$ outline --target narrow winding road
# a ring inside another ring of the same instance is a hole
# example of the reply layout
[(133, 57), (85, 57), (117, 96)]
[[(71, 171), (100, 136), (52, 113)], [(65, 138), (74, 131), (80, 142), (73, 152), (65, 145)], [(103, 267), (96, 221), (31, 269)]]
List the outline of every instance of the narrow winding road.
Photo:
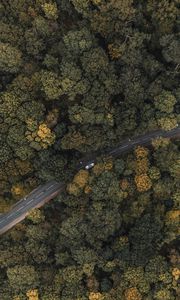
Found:
[[(26, 217), (31, 209), (38, 208), (42, 206), (47, 202), (55, 197), (65, 189), (66, 184), (53, 180), (43, 185), (40, 185), (29, 194), (12, 206), (9, 212), (5, 213), (0, 216), (0, 235), (4, 233), (21, 221)], [(106, 151), (98, 155), (114, 157), (117, 157), (122, 154), (129, 151), (138, 145), (150, 145), (153, 138), (160, 136), (169, 138), (173, 139), (180, 138), (180, 126), (168, 131), (159, 130), (142, 135), (123, 141), (120, 146), (114, 148)], [(80, 160), (76, 170), (84, 169), (89, 169), (93, 167), (97, 161), (97, 153)]]

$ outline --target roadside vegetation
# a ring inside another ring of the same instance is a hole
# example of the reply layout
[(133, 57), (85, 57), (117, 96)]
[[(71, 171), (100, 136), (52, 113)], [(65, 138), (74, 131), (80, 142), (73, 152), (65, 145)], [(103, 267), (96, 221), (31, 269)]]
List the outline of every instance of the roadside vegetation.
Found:
[(158, 137), (153, 140), (150, 148), (138, 146), (132, 151), (116, 159), (99, 159), (93, 169), (76, 171), (78, 160), (90, 153), (118, 145), (126, 138), (158, 129), (171, 130), (180, 123), (180, 99), (179, 76), (180, 59), (179, 48), (179, 1), (175, 0), (43, 0), (0, 0), (0, 213), (7, 212), (10, 206), (39, 185), (53, 179), (66, 182), (66, 190), (42, 208), (33, 210), (25, 220), (0, 238), (0, 300), (177, 300), (180, 294), (178, 285), (180, 278), (180, 258), (178, 247), (180, 208), (180, 191), (179, 187), (180, 169), (179, 141)]

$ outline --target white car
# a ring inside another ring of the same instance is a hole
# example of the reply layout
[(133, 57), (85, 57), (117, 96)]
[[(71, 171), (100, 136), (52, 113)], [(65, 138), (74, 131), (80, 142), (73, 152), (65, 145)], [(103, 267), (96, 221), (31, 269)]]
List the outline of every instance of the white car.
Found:
[(86, 171), (87, 170), (93, 167), (94, 167), (95, 163), (93, 162), (85, 166)]

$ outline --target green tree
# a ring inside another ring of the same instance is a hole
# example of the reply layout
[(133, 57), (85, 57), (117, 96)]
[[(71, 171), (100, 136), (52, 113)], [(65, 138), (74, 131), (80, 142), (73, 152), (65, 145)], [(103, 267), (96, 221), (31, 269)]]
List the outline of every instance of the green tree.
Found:
[(38, 286), (39, 282), (38, 275), (34, 267), (35, 266), (27, 265), (17, 265), (15, 266), (10, 268), (10, 266), (7, 270), (7, 274), (10, 286), (15, 290), (20, 291), (24, 291), (30, 288), (33, 288)]
[(155, 101), (154, 102), (155, 108), (161, 111), (161, 112), (172, 113), (174, 109), (174, 106), (176, 103), (177, 102), (175, 96), (169, 91), (163, 90), (159, 95), (154, 98)]
[(22, 55), (21, 51), (16, 48), (12, 46), (8, 43), (4, 43), (0, 42), (0, 70), (3, 71), (11, 73), (17, 73), (22, 65), (23, 62)]

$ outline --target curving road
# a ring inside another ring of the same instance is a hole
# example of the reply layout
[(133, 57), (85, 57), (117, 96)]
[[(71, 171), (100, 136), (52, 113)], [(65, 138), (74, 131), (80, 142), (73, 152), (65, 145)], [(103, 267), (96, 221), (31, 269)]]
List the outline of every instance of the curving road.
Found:
[[(0, 235), (4, 233), (21, 221), (27, 216), (30, 210), (34, 208), (38, 208), (42, 206), (47, 202), (56, 196), (65, 189), (66, 184), (53, 180), (38, 187), (11, 207), (10, 211), (0, 216)], [(80, 160), (78, 164), (76, 169), (79, 170), (83, 168), (88, 169), (93, 167), (97, 161), (97, 157), (101, 155), (104, 156), (116, 157), (124, 153), (129, 151), (138, 145), (150, 145), (153, 138), (160, 136), (170, 138), (180, 138), (180, 126), (179, 126), (169, 131), (158, 130), (126, 140), (122, 142), (120, 146), (114, 148), (103, 152), (97, 152), (90, 156), (84, 158)]]
[(178, 138), (180, 138), (180, 126), (177, 126), (177, 127), (169, 131), (159, 130), (155, 130), (157, 131), (150, 132), (144, 135), (141, 135), (134, 137), (131, 139), (124, 140), (119, 146), (112, 149), (105, 150), (104, 152), (96, 152), (96, 154), (90, 155), (92, 154), (88, 155), (87, 156), (80, 160), (77, 166), (77, 170), (79, 170), (83, 168), (88, 169), (92, 168), (97, 161), (98, 156), (111, 157), (118, 157), (118, 156), (131, 150), (137, 146), (138, 145), (151, 145), (152, 139), (156, 138), (159, 136), (173, 139)]

